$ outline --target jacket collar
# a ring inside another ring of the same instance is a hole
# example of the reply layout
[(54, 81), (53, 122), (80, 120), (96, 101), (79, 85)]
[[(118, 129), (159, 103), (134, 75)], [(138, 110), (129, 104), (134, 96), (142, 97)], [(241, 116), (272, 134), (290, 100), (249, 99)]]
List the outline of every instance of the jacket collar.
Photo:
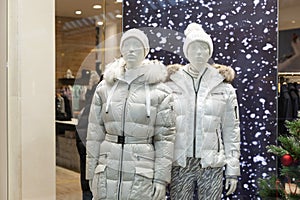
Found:
[[(210, 65), (208, 64), (207, 63), (205, 67), (207, 68), (207, 69), (203, 75), (201, 82), (201, 86), (202, 88), (206, 88), (206, 91), (210, 91), (222, 82), (224, 81), (224, 77), (219, 73), (219, 71)], [(176, 83), (178, 87), (179, 87), (185, 91), (192, 92), (189, 90), (194, 90), (192, 84), (191, 85), (189, 81), (187, 84), (185, 79), (191, 79), (193, 82), (192, 77), (187, 70), (189, 64), (179, 68), (178, 68), (176, 72), (171, 74), (169, 79)]]
[(218, 85), (224, 81), (224, 77), (220, 74), (218, 70), (211, 66), (212, 65), (207, 64), (207, 70), (203, 76), (201, 83), (204, 84), (202, 85), (208, 89), (207, 91), (210, 91)]

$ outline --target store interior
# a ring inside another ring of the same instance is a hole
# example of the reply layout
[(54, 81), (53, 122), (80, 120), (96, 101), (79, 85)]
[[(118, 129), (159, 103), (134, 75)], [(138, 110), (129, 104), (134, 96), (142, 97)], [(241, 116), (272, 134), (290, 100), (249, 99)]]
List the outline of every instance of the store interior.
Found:
[[(85, 104), (85, 93), (91, 86), (99, 81), (105, 65), (116, 58), (120, 57), (119, 48), (119, 43), (122, 30), (122, 18), (124, 14), (122, 11), (122, 0), (87, 0), (83, 1), (79, 0), (56, 0), (55, 7), (55, 31), (56, 61), (55, 72), (56, 76), (55, 80), (56, 106), (56, 163), (57, 167), (56, 171), (57, 175), (56, 180), (57, 199), (68, 199), (77, 200), (81, 199), (79, 154), (76, 145), (76, 138), (75, 134), (77, 119), (81, 111)], [(300, 37), (300, 15), (298, 14), (300, 7), (300, 0), (278, 0), (278, 73), (279, 83), (290, 81), (295, 81), (300, 82), (300, 47), (300, 42), (298, 43), (297, 37)], [(94, 82), (90, 81), (95, 73), (99, 76)], [(64, 99), (63, 104), (57, 99)], [(296, 45), (292, 45), (292, 41), (296, 41)], [(65, 105), (69, 105), (68, 109)]]
[[(68, 0), (60, 0), (56, 2), (56, 15), (55, 19), (56, 37), (56, 92), (56, 163), (57, 167), (56, 172), (56, 199), (81, 199), (80, 172), (80, 164), (79, 153), (76, 144), (75, 132), (79, 114), (85, 105), (85, 94), (91, 85), (99, 82), (99, 76), (103, 71), (104, 64), (111, 61), (119, 56), (118, 44), (122, 30), (122, 1), (116, 1), (104, 0), (96, 1), (92, 0), (84, 1), (76, 0), (71, 2)], [(95, 77), (93, 82), (89, 82)]]

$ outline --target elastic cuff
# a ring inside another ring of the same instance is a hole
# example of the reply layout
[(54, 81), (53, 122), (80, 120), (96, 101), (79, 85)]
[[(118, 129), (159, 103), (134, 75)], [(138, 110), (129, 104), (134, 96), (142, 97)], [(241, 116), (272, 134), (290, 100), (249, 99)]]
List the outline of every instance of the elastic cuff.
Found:
[(226, 179), (238, 179), (238, 176), (230, 175), (232, 176), (226, 176)]
[(162, 180), (156, 179), (154, 179), (154, 182), (159, 183), (163, 185), (167, 185), (167, 182)]

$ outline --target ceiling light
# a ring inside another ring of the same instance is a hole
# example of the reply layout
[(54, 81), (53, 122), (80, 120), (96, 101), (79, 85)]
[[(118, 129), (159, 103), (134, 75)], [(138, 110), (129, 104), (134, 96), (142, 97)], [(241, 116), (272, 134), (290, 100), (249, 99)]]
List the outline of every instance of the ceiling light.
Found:
[(93, 5), (93, 9), (101, 9), (102, 7), (102, 6), (98, 4), (94, 4), (96, 5)]
[(122, 18), (122, 14), (116, 14), (115, 17), (118, 18)]
[(294, 20), (291, 21), (293, 24), (297, 22)]
[(117, 0), (114, 2), (118, 3), (122, 3), (124, 1), (122, 0)]
[(76, 10), (75, 13), (77, 15), (81, 15), (82, 13), (82, 11), (80, 10)]
[(101, 21), (97, 21), (97, 25), (99, 26), (103, 25), (103, 22)]

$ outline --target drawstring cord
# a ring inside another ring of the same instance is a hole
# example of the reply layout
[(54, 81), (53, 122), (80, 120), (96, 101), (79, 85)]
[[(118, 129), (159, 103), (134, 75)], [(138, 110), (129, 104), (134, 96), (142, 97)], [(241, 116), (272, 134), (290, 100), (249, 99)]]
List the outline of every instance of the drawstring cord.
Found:
[[(151, 103), (150, 98), (151, 100), (150, 91), (149, 84), (147, 83), (145, 83), (145, 90), (146, 96), (145, 94), (146, 106), (146, 110), (147, 116), (149, 119), (150, 115), (150, 109)], [(106, 113), (108, 113), (109, 107), (110, 106), (112, 97), (117, 87), (119, 82), (117, 81), (113, 86), (110, 91), (107, 99), (106, 110), (105, 108)]]
[(145, 90), (146, 96), (145, 94), (146, 100), (146, 108), (147, 116), (149, 119), (150, 115), (150, 103), (151, 105), (150, 99), (151, 99), (150, 95), (150, 91), (149, 84), (147, 83), (145, 83)]

